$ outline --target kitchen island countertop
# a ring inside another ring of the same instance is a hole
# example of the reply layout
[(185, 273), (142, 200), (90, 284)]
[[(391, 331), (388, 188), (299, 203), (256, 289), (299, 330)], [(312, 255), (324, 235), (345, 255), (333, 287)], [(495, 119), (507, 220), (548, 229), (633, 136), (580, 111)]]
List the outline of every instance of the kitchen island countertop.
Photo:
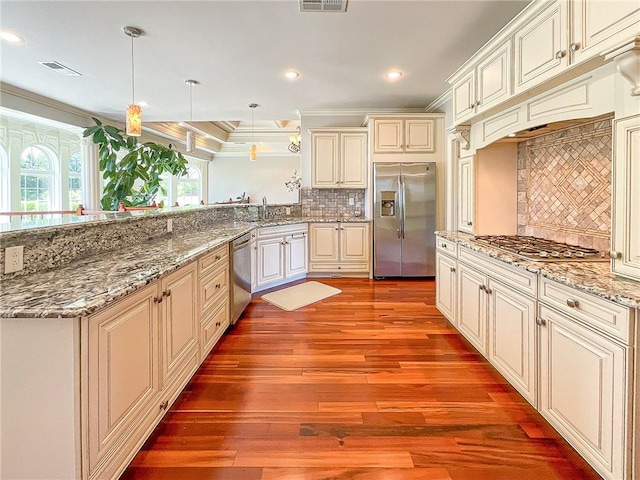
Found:
[(440, 231), (435, 233), (441, 237), (510, 264), (521, 267), (560, 283), (632, 308), (640, 308), (640, 283), (615, 275), (611, 271), (609, 262), (539, 262), (526, 260), (504, 251), (475, 241), (473, 235), (451, 231)]

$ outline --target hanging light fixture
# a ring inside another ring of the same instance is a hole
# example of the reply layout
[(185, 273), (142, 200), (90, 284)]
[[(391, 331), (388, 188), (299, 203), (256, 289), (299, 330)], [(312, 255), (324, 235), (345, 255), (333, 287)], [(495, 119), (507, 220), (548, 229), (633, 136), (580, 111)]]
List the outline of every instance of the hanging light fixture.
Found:
[(124, 29), (124, 33), (131, 38), (131, 70), (132, 92), (132, 102), (126, 108), (126, 134), (129, 136), (140, 136), (142, 123), (141, 116), (141, 107), (135, 103), (135, 92), (134, 69), (134, 46), (133, 48), (134, 39), (143, 35), (143, 30), (130, 26), (126, 26)]
[(259, 106), (255, 103), (248, 104), (251, 109), (251, 145), (249, 153), (250, 161), (255, 162), (257, 159), (257, 148), (254, 142), (254, 109)]
[[(189, 125), (186, 135), (186, 152), (191, 152), (195, 151), (196, 147), (196, 137), (195, 133), (191, 130)], [(195, 80), (186, 80), (185, 84), (189, 86), (189, 122), (192, 123), (192, 88), (194, 85), (198, 85), (199, 82)]]
[(288, 147), (288, 150), (293, 153), (299, 153), (300, 151), (301, 137), (300, 132), (301, 130), (299, 125), (297, 128), (297, 134), (292, 136), (290, 136), (290, 143)]

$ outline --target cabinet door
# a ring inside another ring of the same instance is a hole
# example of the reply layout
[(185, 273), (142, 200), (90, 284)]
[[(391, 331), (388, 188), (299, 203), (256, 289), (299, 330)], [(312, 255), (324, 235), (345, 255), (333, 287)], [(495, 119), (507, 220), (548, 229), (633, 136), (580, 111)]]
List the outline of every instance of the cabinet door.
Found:
[(457, 299), (456, 295), (457, 289), (457, 264), (456, 260), (446, 255), (436, 253), (436, 305), (439, 311), (454, 325), (456, 325), (456, 303)]
[(473, 70), (456, 82), (452, 87), (453, 110), (454, 116), (454, 122), (459, 123), (470, 117), (476, 109), (474, 105), (476, 100), (475, 91), (475, 70)]
[(257, 242), (255, 239), (255, 233), (252, 233), (251, 248), (251, 270), (252, 274), (251, 287), (251, 293), (255, 292), (257, 287), (257, 275), (258, 267)]
[(339, 133), (312, 133), (312, 187), (317, 188), (337, 188), (339, 179)]
[(256, 284), (259, 286), (284, 279), (284, 273), (283, 250), (284, 241), (282, 237), (262, 239), (257, 241), (257, 259), (258, 263)]
[(309, 253), (310, 262), (337, 262), (339, 259), (339, 247), (338, 249), (339, 228), (338, 224), (310, 224)]
[(636, 0), (611, 0), (603, 1), (581, 0), (571, 0), (572, 10), (571, 23), (572, 31), (572, 42), (570, 49), (572, 56), (572, 63), (578, 63), (594, 57), (606, 50), (614, 48), (634, 38), (640, 30), (640, 3)]
[(612, 249), (615, 253), (612, 268), (614, 272), (640, 281), (640, 187), (640, 123), (640, 115), (614, 121), (613, 177), (612, 234)]
[(458, 191), (458, 230), (468, 233), (473, 234), (473, 225), (475, 213), (475, 196), (474, 159), (473, 156), (459, 158), (458, 177), (459, 186)]
[(405, 137), (404, 146), (404, 151), (408, 153), (429, 153), (435, 151), (435, 121), (432, 119), (406, 119), (404, 126)]
[(404, 136), (402, 119), (374, 119), (374, 153), (403, 153), (403, 145), (402, 145)]
[(536, 393), (536, 366), (535, 341), (536, 326), (535, 321), (536, 305), (533, 299), (510, 288), (490, 280), (488, 293), (489, 307), (488, 319), (489, 326), (488, 359), (494, 366), (523, 396), (530, 403), (535, 407), (537, 402)]
[(196, 262), (183, 267), (161, 280), (162, 300), (161, 305), (161, 375), (163, 388), (173, 381), (181, 372), (193, 353), (197, 351), (198, 345), (199, 323), (199, 313), (197, 307), (197, 287)]
[(541, 393), (539, 411), (599, 472), (604, 478), (615, 479), (628, 478), (625, 454), (627, 404), (625, 400), (629, 386), (628, 373), (628, 350), (603, 336), (579, 325), (577, 321), (543, 306), (539, 315), (546, 325), (540, 327), (541, 351)]
[(369, 260), (369, 225), (365, 223), (361, 224), (341, 224), (339, 228), (340, 236), (340, 261), (349, 262), (355, 261), (360, 262)]
[(285, 277), (289, 277), (306, 273), (307, 271), (307, 239), (305, 234), (296, 234), (298, 235), (288, 237), (285, 246)]
[(366, 133), (342, 133), (340, 143), (341, 147), (340, 164), (340, 173), (339, 186), (345, 188), (366, 188), (366, 167), (367, 163), (366, 150), (367, 137)]
[[(159, 385), (158, 378), (158, 309), (156, 305), (158, 285), (154, 283), (88, 319), (89, 330), (88, 371), (86, 375), (88, 383), (88, 403), (89, 471), (93, 472), (103, 457), (113, 448), (117, 449), (134, 427), (142, 426), (142, 432), (156, 419), (159, 409), (154, 403), (158, 400)], [(102, 471), (107, 478), (116, 474)]]
[(486, 356), (487, 348), (487, 295), (485, 291), (487, 284), (487, 279), (485, 275), (481, 274), (459, 262), (458, 267), (458, 329), (475, 347), (480, 353)]
[(568, 64), (567, 48), (566, 44), (567, 30), (566, 2), (557, 0), (514, 34), (515, 62), (515, 93), (519, 93), (532, 87), (560, 73)]
[(511, 69), (511, 39), (509, 39), (487, 58), (478, 64), (477, 71), (477, 108), (478, 112), (483, 111), (508, 98), (511, 94), (511, 83), (510, 79)]

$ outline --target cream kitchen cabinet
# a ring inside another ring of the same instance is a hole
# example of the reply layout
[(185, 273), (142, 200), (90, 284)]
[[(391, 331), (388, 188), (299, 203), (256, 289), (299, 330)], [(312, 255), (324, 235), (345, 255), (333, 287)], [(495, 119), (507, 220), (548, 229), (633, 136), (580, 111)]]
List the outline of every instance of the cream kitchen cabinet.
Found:
[(135, 454), (151, 431), (199, 366), (198, 356), (197, 289), (196, 262), (192, 262), (88, 319), (88, 417), (87, 422), (88, 444), (88, 479), (110, 478), (118, 475)]
[(487, 303), (487, 276), (483, 273), (479, 272), (463, 263), (458, 263), (458, 323), (457, 327), (461, 334), (483, 355), (487, 355), (488, 316)]
[(200, 360), (203, 361), (227, 329), (230, 323), (229, 293), (230, 281), (229, 254), (229, 245), (225, 244), (205, 255), (198, 260), (199, 287), (198, 292), (199, 317), (200, 331), (199, 335), (200, 353)]
[(467, 233), (473, 234), (473, 223), (475, 216), (475, 187), (474, 164), (474, 155), (459, 158), (458, 163), (458, 230)]
[(612, 272), (640, 281), (640, 132), (640, 115), (614, 121), (614, 133), (612, 199)]
[(367, 188), (367, 134), (365, 129), (355, 128), (337, 130), (315, 129), (310, 130), (312, 145), (312, 188)]
[(454, 326), (457, 325), (457, 273), (456, 244), (445, 239), (438, 237), (436, 239), (436, 307)]
[(403, 118), (373, 117), (373, 153), (377, 154), (390, 153), (431, 153), (435, 151), (435, 119), (416, 116), (409, 118)]
[(451, 88), (454, 120), (454, 124), (460, 124), (474, 115), (482, 112), (507, 99), (511, 94), (511, 69), (512, 43), (511, 38), (490, 52), (481, 59), (469, 70), (451, 79), (452, 83)]
[(256, 287), (257, 291), (301, 278), (305, 276), (307, 271), (307, 224), (298, 224), (289, 226), (260, 228), (258, 231), (256, 242), (256, 250), (257, 272)]
[(314, 273), (326, 272), (347, 273), (368, 273), (370, 269), (370, 239), (368, 223), (319, 223), (310, 225), (309, 236), (309, 272)]
[(540, 400), (539, 411), (606, 480), (631, 479), (631, 459), (628, 451), (630, 415), (628, 397), (632, 388), (630, 359), (632, 351), (623, 344), (612, 340), (592, 329), (585, 326), (574, 317), (562, 314), (541, 303), (538, 321), (540, 328)]

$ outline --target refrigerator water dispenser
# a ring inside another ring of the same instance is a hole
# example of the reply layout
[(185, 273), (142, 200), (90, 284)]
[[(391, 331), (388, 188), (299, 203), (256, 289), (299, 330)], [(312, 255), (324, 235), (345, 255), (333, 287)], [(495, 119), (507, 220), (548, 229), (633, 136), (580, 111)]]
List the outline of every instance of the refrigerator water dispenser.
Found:
[(395, 203), (396, 191), (381, 191), (381, 211), (380, 215), (383, 217), (391, 216), (391, 217), (395, 216)]

